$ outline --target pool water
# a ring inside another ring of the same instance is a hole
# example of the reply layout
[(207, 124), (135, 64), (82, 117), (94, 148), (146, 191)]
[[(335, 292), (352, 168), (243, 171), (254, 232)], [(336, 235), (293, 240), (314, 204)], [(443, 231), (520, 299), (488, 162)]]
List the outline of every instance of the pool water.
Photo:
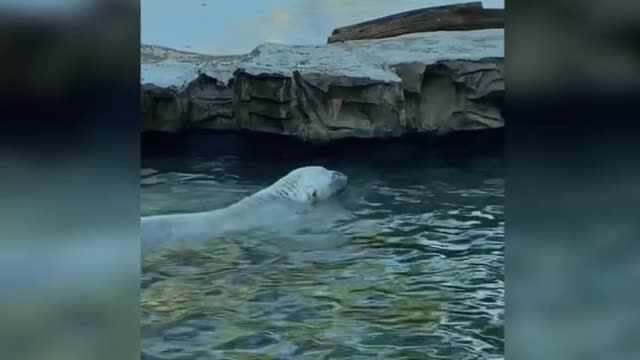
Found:
[(153, 359), (503, 359), (504, 269), (504, 182), (502, 152), (454, 151), (389, 146), (332, 156), (239, 156), (229, 155), (147, 156), (142, 159), (141, 190), (141, 211), (144, 215), (207, 210), (225, 206), (269, 185), (295, 167), (315, 164), (348, 174), (350, 182), (346, 191), (308, 216), (295, 231), (246, 231), (217, 237), (192, 248), (184, 247), (143, 253), (141, 346), (144, 358)]

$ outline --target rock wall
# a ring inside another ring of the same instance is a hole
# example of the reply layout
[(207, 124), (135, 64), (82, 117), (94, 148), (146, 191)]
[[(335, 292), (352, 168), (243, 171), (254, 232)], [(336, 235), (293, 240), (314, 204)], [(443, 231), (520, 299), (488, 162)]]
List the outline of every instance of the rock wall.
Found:
[(453, 132), (503, 127), (504, 121), (501, 113), (504, 96), (504, 33), (502, 29), (462, 32), (447, 32), (409, 35), (387, 39), (354, 41), (317, 46), (298, 46), (267, 43), (260, 46), (248, 55), (219, 57), (188, 53), (152, 46), (142, 46), (142, 93), (143, 131), (179, 132), (188, 129), (246, 130), (281, 134), (319, 143), (347, 137), (371, 138), (394, 137), (417, 132), (441, 135)]

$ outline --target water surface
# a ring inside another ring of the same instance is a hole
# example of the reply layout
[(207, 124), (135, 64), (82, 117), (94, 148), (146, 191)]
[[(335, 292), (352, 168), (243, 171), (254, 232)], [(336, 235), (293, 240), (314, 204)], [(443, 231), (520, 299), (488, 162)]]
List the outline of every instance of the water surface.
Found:
[(503, 328), (504, 288), (503, 258), (504, 254), (503, 174), (501, 154), (458, 155), (454, 153), (382, 148), (356, 160), (348, 155), (316, 158), (285, 157), (275, 160), (230, 156), (143, 158), (141, 201), (143, 214), (198, 211), (224, 206), (266, 186), (297, 166), (319, 164), (346, 173), (351, 181), (347, 192), (305, 222), (308, 231), (286, 232), (247, 232), (210, 240), (198, 247), (146, 253), (143, 260), (142, 299), (142, 349), (145, 357), (161, 359), (501, 359), (504, 345)]

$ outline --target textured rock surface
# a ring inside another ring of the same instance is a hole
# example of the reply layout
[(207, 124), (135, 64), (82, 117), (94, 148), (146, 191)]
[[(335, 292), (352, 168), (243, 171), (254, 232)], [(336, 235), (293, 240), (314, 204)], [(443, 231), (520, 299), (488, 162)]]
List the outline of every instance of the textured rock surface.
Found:
[(288, 135), (315, 142), (324, 142), (346, 137), (392, 137), (409, 133), (424, 132), (439, 135), (452, 132), (502, 127), (504, 123), (501, 112), (504, 95), (504, 33), (502, 29), (464, 32), (449, 32), (408, 35), (389, 39), (356, 41), (316, 46), (294, 46), (268, 43), (260, 46), (247, 55), (220, 57), (181, 52), (153, 46), (142, 46), (142, 88), (143, 130), (177, 132), (192, 128), (235, 130), (240, 129)]

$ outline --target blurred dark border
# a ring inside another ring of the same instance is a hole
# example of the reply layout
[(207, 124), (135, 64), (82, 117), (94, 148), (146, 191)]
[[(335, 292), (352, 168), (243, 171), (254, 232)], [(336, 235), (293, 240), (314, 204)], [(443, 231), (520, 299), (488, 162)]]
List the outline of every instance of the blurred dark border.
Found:
[[(71, 149), (86, 143), (85, 135), (91, 136), (90, 142), (113, 141), (113, 134), (132, 140), (139, 137), (139, 66), (140, 26), (139, 5), (131, 1), (89, 1), (67, 6), (67, 11), (38, 10), (33, 6), (25, 6), (29, 10), (18, 11), (10, 8), (0, 9), (0, 52), (2, 56), (0, 71), (0, 90), (3, 118), (7, 130), (2, 134), (15, 141), (23, 141), (28, 147), (58, 141), (60, 146)], [(19, 139), (13, 136), (14, 131), (21, 135)], [(74, 9), (80, 5), (86, 5), (84, 9)], [(113, 118), (108, 121), (103, 120), (106, 115)]]
[(571, 360), (640, 358), (640, 346), (633, 340), (639, 329), (640, 317), (635, 304), (640, 303), (640, 287), (636, 277), (640, 274), (640, 221), (640, 193), (636, 190), (640, 180), (639, 114), (638, 103), (640, 96), (640, 21), (640, 2), (627, 0), (613, 2), (545, 0), (541, 1), (508, 1), (506, 8), (506, 73), (507, 87), (505, 148), (507, 168), (505, 209), (507, 242), (505, 264), (506, 282), (505, 359), (554, 359)]
[(0, 329), (0, 359), (32, 359), (62, 357), (70, 360), (139, 358), (139, 242), (138, 237), (139, 219), (140, 103), (139, 99), (140, 7), (136, 0), (86, 0), (74, 1), (0, 4), (0, 158), (2, 164), (0, 194), (0, 255), (20, 265), (1, 264), (0, 288), (3, 313)]

